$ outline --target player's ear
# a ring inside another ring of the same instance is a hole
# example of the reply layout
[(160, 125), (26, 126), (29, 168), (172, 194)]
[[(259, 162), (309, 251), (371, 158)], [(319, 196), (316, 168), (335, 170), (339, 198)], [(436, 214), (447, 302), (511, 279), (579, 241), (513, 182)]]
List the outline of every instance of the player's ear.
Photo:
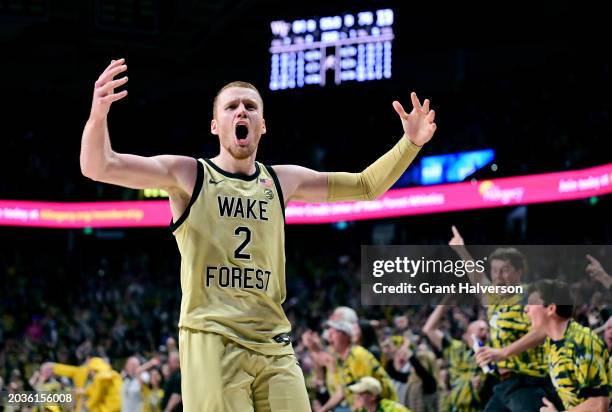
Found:
[(215, 119), (212, 119), (211, 122), (211, 127), (210, 129), (212, 134), (214, 135), (218, 135), (218, 128), (217, 123)]
[(266, 133), (267, 129), (266, 128), (265, 119), (262, 118), (262, 122), (261, 133), (262, 135)]

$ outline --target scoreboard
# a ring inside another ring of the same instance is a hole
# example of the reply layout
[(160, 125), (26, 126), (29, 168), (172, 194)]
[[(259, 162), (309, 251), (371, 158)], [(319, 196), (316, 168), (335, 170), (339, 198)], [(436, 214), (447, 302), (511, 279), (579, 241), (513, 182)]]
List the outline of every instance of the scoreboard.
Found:
[(328, 83), (340, 84), (349, 81), (359, 82), (391, 78), (392, 42), (394, 38), (393, 28), (394, 14), (392, 9), (381, 9), (373, 11), (366, 11), (326, 17), (295, 20), (291, 22), (280, 20), (271, 22), (272, 39), (270, 49), (271, 59), (270, 90), (278, 90), (300, 88), (306, 85), (315, 85), (324, 86)]

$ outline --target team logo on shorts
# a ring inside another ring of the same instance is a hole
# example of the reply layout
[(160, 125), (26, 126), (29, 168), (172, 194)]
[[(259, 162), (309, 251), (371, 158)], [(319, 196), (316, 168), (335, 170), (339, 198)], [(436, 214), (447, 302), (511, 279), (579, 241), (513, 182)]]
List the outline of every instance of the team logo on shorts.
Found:
[(272, 190), (266, 188), (265, 190), (264, 188), (264, 193), (267, 199), (272, 200), (274, 198), (274, 194)]

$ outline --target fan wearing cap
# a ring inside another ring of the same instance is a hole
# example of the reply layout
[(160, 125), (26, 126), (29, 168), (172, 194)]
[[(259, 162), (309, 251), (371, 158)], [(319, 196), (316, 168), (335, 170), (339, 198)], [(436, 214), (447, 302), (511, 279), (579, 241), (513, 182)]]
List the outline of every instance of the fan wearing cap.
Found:
[(381, 389), (381, 394), (383, 398), (397, 400), (397, 395), (389, 376), (374, 355), (360, 345), (356, 345), (352, 343), (352, 337), (354, 332), (354, 328), (352, 324), (343, 320), (331, 320), (327, 321), (330, 347), (337, 358), (337, 365), (340, 381), (331, 397), (317, 412), (323, 412), (332, 410), (345, 399), (350, 406), (353, 402), (352, 392), (348, 390), (348, 386), (353, 384), (361, 378), (365, 376), (374, 376), (378, 381), (382, 382)]
[[(325, 382), (325, 387), (323, 390), (319, 389), (319, 393), (322, 394), (323, 403), (329, 398), (329, 394), (334, 392), (337, 385), (341, 384), (340, 370), (337, 357), (333, 356), (327, 348), (323, 344), (321, 340), (329, 341), (329, 329), (325, 329), (321, 337), (312, 330), (306, 331), (302, 336), (302, 341), (304, 345), (308, 350), (313, 361), (314, 373), (319, 382)], [(358, 339), (361, 335), (361, 331), (359, 325), (359, 319), (354, 309), (346, 306), (337, 306), (329, 317), (329, 321), (344, 321), (350, 323), (353, 332), (351, 337), (352, 343), (358, 343)]]
[(409, 409), (399, 403), (389, 399), (385, 399), (380, 397), (382, 390), (382, 384), (375, 378), (370, 376), (366, 376), (361, 378), (358, 382), (348, 387), (348, 388), (354, 395), (353, 410), (357, 412), (409, 412)]

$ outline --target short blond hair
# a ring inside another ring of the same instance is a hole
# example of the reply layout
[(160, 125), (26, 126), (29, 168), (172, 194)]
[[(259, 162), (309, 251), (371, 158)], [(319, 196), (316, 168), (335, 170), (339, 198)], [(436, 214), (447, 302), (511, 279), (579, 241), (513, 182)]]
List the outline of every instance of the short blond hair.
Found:
[(217, 103), (218, 98), (223, 91), (229, 88), (236, 87), (241, 88), (245, 88), (253, 90), (257, 93), (262, 105), (261, 109), (263, 114), (263, 100), (257, 88), (252, 84), (248, 82), (240, 81), (233, 81), (223, 86), (217, 93), (214, 98), (213, 103), (213, 118), (215, 118)]

